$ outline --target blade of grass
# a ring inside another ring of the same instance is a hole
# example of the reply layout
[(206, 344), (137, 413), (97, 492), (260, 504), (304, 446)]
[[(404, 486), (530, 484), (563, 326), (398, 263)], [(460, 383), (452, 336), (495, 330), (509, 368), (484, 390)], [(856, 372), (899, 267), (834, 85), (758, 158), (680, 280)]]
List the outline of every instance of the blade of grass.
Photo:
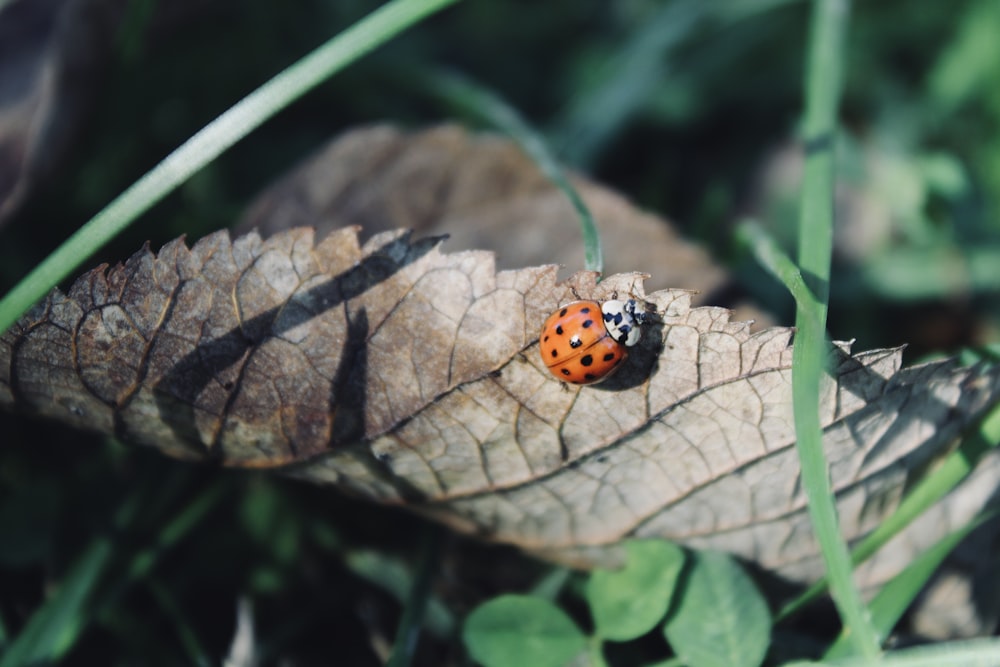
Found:
[(392, 654), (387, 662), (385, 667), (406, 667), (410, 665), (415, 652), (425, 610), (430, 597), (430, 591), (434, 575), (437, 570), (438, 558), (442, 536), (441, 528), (437, 526), (428, 526), (425, 532), (417, 567), (417, 573), (398, 627)]
[(220, 483), (210, 486), (191, 502), (187, 504), (170, 520), (159, 531), (152, 543), (134, 553), (126, 571), (120, 582), (124, 586), (146, 576), (169, 549), (175, 546), (198, 525), (225, 496), (231, 490), (228, 485)]
[(495, 93), (456, 73), (438, 73), (433, 75), (426, 75), (420, 79), (425, 88), (453, 105), (503, 131), (513, 138), (538, 166), (546, 177), (564, 193), (577, 212), (580, 222), (585, 254), (585, 269), (601, 273), (603, 269), (603, 259), (600, 238), (592, 215), (575, 188), (571, 185), (562, 168), (541, 136), (521, 117), (519, 113)]
[[(982, 456), (1000, 443), (1000, 405), (993, 408), (979, 423), (973, 432), (964, 438), (961, 445), (930, 473), (920, 479), (906, 495), (896, 510), (851, 551), (851, 562), (855, 565), (867, 559), (920, 515), (954, 488), (972, 471)], [(741, 242), (748, 246), (759, 263), (787, 287), (798, 304), (808, 304), (810, 294), (798, 268), (777, 245), (769, 234), (753, 221), (746, 221), (736, 230)], [(823, 594), (828, 588), (827, 578), (823, 577), (798, 597), (783, 607), (776, 616), (776, 622), (786, 618)], [(879, 625), (883, 635), (890, 629)]]
[(805, 665), (848, 667), (870, 667), (874, 664), (884, 667), (996, 667), (1000, 662), (1000, 640), (993, 638), (983, 638), (924, 645), (892, 651), (884, 654), (876, 664), (868, 658), (856, 657), (840, 659), (833, 662), (819, 662), (793, 663), (797, 665)]
[(810, 296), (798, 304), (792, 366), (793, 400), (796, 443), (811, 521), (826, 565), (832, 597), (857, 654), (872, 659), (880, 653), (879, 639), (853, 579), (850, 555), (840, 531), (822, 440), (822, 430), (819, 413), (819, 394), (826, 356), (825, 326), (826, 322), (832, 249), (834, 176), (834, 141), (837, 111), (841, 87), (841, 71), (849, 5), (847, 0), (815, 0), (812, 13), (806, 81), (805, 135), (806, 153), (799, 225), (799, 266)]
[(551, 602), (554, 602), (567, 584), (572, 574), (571, 570), (565, 567), (552, 567), (554, 568), (531, 587), (530, 594), (547, 600)]
[(119, 574), (120, 544), (124, 541), (122, 535), (141, 530), (139, 517), (148, 520), (157, 504), (174, 499), (186, 488), (183, 483), (187, 476), (181, 473), (169, 476), (163, 484), (148, 486), (130, 495), (114, 517), (112, 534), (96, 537), (68, 571), (55, 595), (36, 610), (26, 627), (14, 640), (0, 661), (0, 667), (56, 661), (71, 649), (89, 623), (106, 611), (135, 580), (146, 575), (167, 549), (179, 542), (208, 512), (223, 496), (228, 486), (215, 484), (195, 501), (186, 505), (157, 535), (153, 545), (134, 554), (124, 574)]
[(550, 125), (547, 133), (558, 154), (568, 163), (577, 166), (589, 166), (615, 138), (631, 119), (641, 112), (651, 98), (666, 85), (671, 85), (670, 74), (678, 47), (694, 42), (693, 35), (705, 49), (717, 48), (712, 34), (761, 13), (773, 10), (800, 0), (742, 0), (738, 2), (710, 3), (697, 0), (664, 3), (633, 29), (629, 30), (622, 41), (609, 45), (608, 51), (614, 54), (588, 75), (592, 83), (574, 95)]
[(113, 554), (113, 543), (108, 537), (103, 536), (93, 542), (76, 561), (63, 580), (56, 595), (44, 603), (32, 616), (26, 627), (14, 640), (0, 661), (0, 667), (11, 667), (34, 664), (45, 664), (56, 661), (72, 646), (83, 624), (83, 610)]
[[(799, 268), (793, 261), (778, 245), (772, 236), (755, 221), (748, 220), (742, 222), (736, 229), (737, 242), (749, 248), (757, 262), (785, 286), (795, 300), (798, 311), (805, 317), (814, 316), (814, 311), (810, 307), (815, 297), (807, 286)], [(820, 327), (819, 322), (814, 322), (814, 326)]]
[(698, 0), (684, 0), (667, 4), (617, 50), (617, 55), (604, 64), (596, 74), (600, 80), (578, 99), (572, 101), (571, 105), (554, 124), (553, 142), (570, 163), (578, 165), (590, 163), (603, 146), (607, 144), (658, 87), (663, 85), (665, 78), (665, 63), (669, 62), (670, 53), (711, 10), (712, 3), (705, 3)]
[[(35, 611), (25, 627), (13, 640), (0, 660), (0, 667), (13, 667), (30, 664), (42, 664), (57, 661), (72, 646), (85, 623), (84, 609), (91, 599), (99, 582), (112, 560), (114, 552), (113, 539), (108, 535), (100, 535), (91, 542), (66, 573), (54, 595), (47, 600)], [(148, 492), (138, 492), (130, 495), (117, 513), (113, 523), (117, 530), (133, 523), (148, 499)]]
[(165, 583), (153, 578), (148, 583), (148, 588), (154, 600), (177, 634), (178, 645), (185, 651), (187, 663), (196, 667), (210, 667), (214, 664), (210, 657), (210, 653), (193, 628), (184, 610), (177, 603), (174, 596), (174, 591)]
[(109, 204), (44, 260), (0, 301), (0, 332), (4, 331), (34, 303), (79, 267), (87, 258), (187, 179), (281, 110), (337, 72), (427, 16), (458, 0), (392, 0), (283, 71), (248, 95), (199, 131)]
[[(375, 550), (359, 549), (349, 551), (344, 554), (344, 564), (354, 575), (383, 590), (402, 604), (406, 603), (414, 587), (414, 582), (417, 575), (411, 565), (398, 558)], [(456, 622), (451, 612), (443, 602), (432, 594), (427, 601), (423, 619), (424, 628), (432, 635), (439, 638), (447, 638), (452, 635)]]
[[(935, 574), (943, 561), (961, 541), (975, 529), (987, 521), (998, 516), (996, 511), (984, 513), (958, 530), (948, 535), (911, 562), (906, 568), (884, 585), (872, 600), (869, 606), (873, 624), (881, 636), (887, 636), (930, 578)], [(842, 630), (841, 634), (825, 653), (822, 659), (831, 660), (851, 655), (850, 638), (845, 634), (846, 630)]]
[[(856, 546), (852, 553), (852, 563), (857, 564), (868, 558), (915, 519), (959, 484), (973, 469), (985, 454), (1000, 443), (1000, 404), (989, 413), (955, 451), (948, 455), (942, 464), (922, 478), (910, 489), (893, 514), (888, 517), (871, 533)], [(786, 618), (823, 594), (829, 584), (824, 577), (794, 600), (784, 606), (776, 616), (776, 622)]]

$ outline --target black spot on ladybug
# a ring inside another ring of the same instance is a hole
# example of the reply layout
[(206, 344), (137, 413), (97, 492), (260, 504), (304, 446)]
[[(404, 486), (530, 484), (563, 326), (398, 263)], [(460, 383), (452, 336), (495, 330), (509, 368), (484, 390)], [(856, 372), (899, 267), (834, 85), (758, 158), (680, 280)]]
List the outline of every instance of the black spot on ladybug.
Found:
[(575, 336), (570, 339), (569, 344), (570, 342), (570, 347), (574, 349), (582, 346), (583, 342), (579, 337)]
[(589, 320), (584, 321), (582, 325), (582, 327), (586, 329), (587, 328), (591, 327), (593, 324), (593, 320), (587, 319)]
[(544, 339), (543, 337), (543, 342), (547, 342), (549, 339), (549, 335), (545, 335)]
[(551, 352), (551, 356), (554, 358), (558, 356), (558, 354), (557, 350), (553, 349)]
[(608, 361), (612, 361), (610, 360), (614, 359), (615, 355), (614, 353), (606, 353), (603, 358), (603, 361), (607, 362)]
[(563, 329), (562, 325), (557, 325), (555, 332), (558, 336), (563, 334)]
[(593, 361), (593, 356), (588, 354), (584, 356), (580, 359), (580, 363), (584, 366), (588, 366), (592, 365)]
[(584, 376), (586, 380), (590, 381), (595, 380), (598, 376), (588, 373)]
[(563, 308), (560, 312), (560, 317), (564, 317), (567, 313), (568, 312), (568, 308)]
[(562, 374), (567, 376), (571, 374), (569, 370), (564, 368), (565, 369), (561, 369), (561, 372)]
[(588, 307), (583, 307), (580, 312), (585, 314), (590, 312), (590, 308)]

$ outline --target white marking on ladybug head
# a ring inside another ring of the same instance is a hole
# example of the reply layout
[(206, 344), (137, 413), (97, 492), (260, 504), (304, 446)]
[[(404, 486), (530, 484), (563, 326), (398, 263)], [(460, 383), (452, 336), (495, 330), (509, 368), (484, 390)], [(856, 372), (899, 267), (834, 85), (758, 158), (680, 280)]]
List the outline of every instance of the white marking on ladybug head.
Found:
[(636, 299), (628, 299), (627, 301), (611, 300), (603, 302), (601, 306), (605, 325), (610, 336), (616, 341), (622, 343), (627, 347), (631, 347), (637, 344), (641, 338), (641, 325), (645, 317), (645, 313), (639, 311)]

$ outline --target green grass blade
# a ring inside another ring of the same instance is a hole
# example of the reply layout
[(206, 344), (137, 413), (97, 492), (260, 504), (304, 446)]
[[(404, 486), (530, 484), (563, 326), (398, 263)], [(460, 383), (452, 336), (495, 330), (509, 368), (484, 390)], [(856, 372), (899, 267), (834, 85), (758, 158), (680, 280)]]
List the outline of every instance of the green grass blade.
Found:
[[(344, 564), (354, 575), (385, 592), (397, 600), (401, 605), (406, 605), (415, 587), (416, 578), (421, 574), (419, 565), (415, 568), (398, 557), (375, 550), (363, 549), (355, 549), (344, 554)], [(426, 608), (422, 620), (424, 630), (438, 638), (446, 638), (451, 636), (457, 624), (452, 613), (440, 598), (432, 594), (425, 604)]]
[(835, 667), (872, 667), (876, 664), (880, 667), (996, 667), (1000, 662), (1000, 641), (995, 638), (978, 639), (936, 643), (892, 651), (885, 654), (875, 663), (870, 658), (856, 656), (833, 661), (788, 663), (787, 667), (808, 667), (812, 666)]
[[(997, 512), (988, 512), (941, 540), (914, 560), (902, 571), (886, 584), (872, 600), (869, 607), (873, 624), (881, 636), (888, 636), (900, 618), (933, 575), (937, 572), (942, 562), (963, 539), (976, 528), (985, 522), (997, 516)], [(824, 655), (824, 659), (828, 660), (852, 655), (849, 637), (843, 632)]]
[(225, 496), (229, 489), (227, 485), (219, 483), (210, 486), (195, 499), (186, 505), (158, 532), (152, 544), (134, 553), (121, 583), (127, 584), (146, 576), (169, 549), (175, 546), (197, 526), (217, 505)]
[[(85, 609), (90, 603), (100, 580), (113, 558), (114, 552), (112, 539), (106, 535), (101, 535), (94, 539), (69, 569), (56, 592), (35, 611), (25, 627), (12, 641), (0, 660), (0, 667), (18, 667), (22, 665), (52, 662), (58, 660), (74, 643), (85, 624)], [(117, 530), (132, 524), (146, 501), (148, 493), (133, 493), (120, 508), (113, 522)]]
[(687, 37), (710, 10), (711, 4), (695, 0), (684, 0), (665, 4), (662, 9), (649, 20), (595, 75), (600, 80), (586, 93), (579, 96), (554, 124), (553, 142), (571, 164), (587, 165), (638, 110), (654, 90), (665, 83), (664, 63), (669, 61), (670, 52)]
[(113, 546), (110, 538), (103, 536), (94, 541), (74, 564), (61, 583), (57, 593), (39, 608), (19, 635), (12, 642), (0, 661), (0, 667), (19, 667), (23, 665), (42, 664), (57, 661), (72, 645), (79, 634), (84, 622), (84, 609), (113, 554)]
[[(135, 553), (125, 571), (116, 575), (112, 582), (108, 574), (121, 559), (114, 546), (122, 541), (103, 535), (95, 538), (67, 572), (55, 594), (36, 611), (24, 629), (14, 640), (0, 661), (0, 667), (56, 661), (71, 649), (87, 625), (106, 610), (137, 579), (146, 575), (167, 550), (181, 540), (219, 502), (228, 486), (215, 485), (183, 509), (158, 532), (153, 546)], [(113, 519), (115, 533), (134, 532), (140, 515), (147, 519), (159, 497), (170, 496), (180, 488), (165, 484), (158, 487), (151, 487), (131, 494)]]
[[(799, 268), (778, 245), (772, 236), (756, 222), (747, 220), (741, 223), (736, 230), (736, 241), (750, 250), (757, 262), (788, 289), (796, 303), (798, 312), (804, 317), (811, 317), (815, 312), (811, 306), (816, 298), (807, 286)], [(812, 325), (821, 328), (817, 321)]]
[(559, 162), (553, 155), (544, 139), (522, 118), (518, 112), (497, 95), (467, 78), (454, 73), (428, 76), (423, 80), (427, 88), (452, 104), (503, 131), (513, 138), (538, 166), (546, 177), (564, 193), (576, 211), (580, 220), (585, 256), (585, 269), (601, 273), (603, 269), (603, 257), (599, 234), (592, 215), (579, 194), (571, 184)]
[[(951, 491), (970, 473), (985, 454), (1000, 443), (1000, 404), (981, 421), (976, 430), (963, 440), (962, 444), (943, 461), (939, 466), (922, 478), (910, 489), (893, 514), (888, 517), (871, 533), (856, 546), (852, 553), (852, 562), (857, 564), (868, 558), (921, 514)], [(827, 589), (828, 583), (824, 577), (794, 600), (783, 607), (776, 617), (778, 621), (788, 617), (821, 595)]]
[(428, 526), (425, 531), (420, 555), (418, 560), (417, 573), (398, 627), (392, 654), (386, 663), (387, 667), (407, 667), (411, 664), (416, 648), (425, 611), (431, 598), (431, 585), (438, 566), (440, 546), (442, 539), (442, 529), (437, 526)]
[(671, 75), (677, 51), (695, 39), (710, 43), (715, 32), (729, 28), (740, 21), (800, 0), (742, 0), (738, 2), (711, 3), (700, 0), (682, 0), (662, 4), (622, 40), (607, 46), (611, 55), (588, 75), (592, 82), (573, 97), (550, 125), (551, 143), (567, 163), (578, 166), (589, 166), (621, 132), (623, 128), (647, 106), (651, 97), (674, 84)]
[(346, 66), (431, 14), (458, 0), (393, 0), (325, 43), (248, 95), (199, 131), (109, 204), (61, 245), (0, 301), (0, 332), (4, 331), (34, 303), (78, 268), (87, 258), (187, 179), (266, 121), (310, 90)]
[(162, 613), (170, 622), (177, 636), (178, 643), (185, 653), (186, 663), (196, 667), (210, 667), (214, 664), (211, 658), (211, 653), (198, 636), (191, 623), (184, 609), (177, 604), (174, 592), (168, 584), (153, 578), (147, 584), (150, 593)]
[(823, 375), (827, 350), (825, 335), (833, 235), (834, 158), (836, 117), (841, 87), (841, 71), (849, 5), (846, 0), (817, 0), (813, 7), (806, 85), (805, 131), (806, 155), (799, 224), (799, 267), (810, 294), (797, 308), (796, 333), (792, 365), (794, 417), (803, 486), (807, 494), (809, 512), (830, 580), (831, 593), (856, 652), (863, 657), (873, 657), (879, 654), (879, 641), (858, 590), (853, 581), (850, 555), (839, 529), (837, 514), (822, 443), (822, 432), (818, 406), (821, 379)]

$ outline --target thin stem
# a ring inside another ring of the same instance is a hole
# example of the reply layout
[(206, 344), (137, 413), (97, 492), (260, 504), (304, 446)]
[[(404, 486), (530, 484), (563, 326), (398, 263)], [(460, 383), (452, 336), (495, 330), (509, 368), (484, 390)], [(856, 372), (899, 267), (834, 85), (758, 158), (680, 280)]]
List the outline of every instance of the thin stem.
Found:
[(799, 226), (799, 268), (812, 298), (799, 301), (796, 320), (797, 333), (793, 352), (792, 371), (794, 416), (803, 487), (807, 495), (809, 512), (826, 566), (833, 598), (855, 650), (861, 657), (872, 658), (880, 653), (880, 644), (869, 614), (853, 581), (850, 555), (839, 528), (834, 496), (822, 443), (822, 429), (819, 412), (820, 383), (823, 375), (826, 346), (825, 333), (833, 237), (834, 153), (836, 116), (841, 88), (841, 71), (849, 5), (847, 0), (816, 0), (813, 7), (808, 68), (806, 74), (806, 107), (805, 130), (806, 156)]
[(564, 193), (577, 213), (580, 223), (585, 255), (584, 268), (599, 273), (603, 272), (603, 258), (600, 237), (593, 217), (582, 198), (570, 182), (559, 162), (554, 156), (542, 136), (525, 121), (516, 110), (498, 95), (463, 76), (453, 73), (427, 77), (425, 82), (429, 88), (459, 107), (477, 116), (506, 133), (517, 142), (538, 166), (546, 177)]
[(392, 655), (387, 663), (387, 667), (406, 667), (410, 664), (415, 651), (424, 615), (430, 596), (431, 585), (436, 571), (442, 534), (439, 526), (429, 526), (425, 533), (417, 568), (417, 573), (398, 628)]

